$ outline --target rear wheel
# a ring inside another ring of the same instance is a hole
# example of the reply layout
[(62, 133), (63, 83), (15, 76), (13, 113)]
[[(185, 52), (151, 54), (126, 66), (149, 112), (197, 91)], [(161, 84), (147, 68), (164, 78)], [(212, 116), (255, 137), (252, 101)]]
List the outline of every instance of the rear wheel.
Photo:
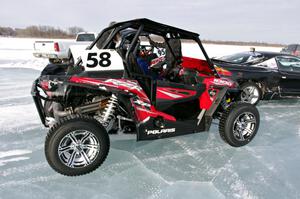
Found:
[(237, 147), (243, 146), (249, 143), (255, 136), (257, 132), (259, 127), (260, 117), (257, 108), (253, 105), (246, 103), (234, 103), (222, 114), (221, 119), (219, 125), (219, 131), (220, 135), (225, 142), (232, 146)]
[(45, 154), (48, 162), (53, 169), (59, 173), (70, 176), (76, 176), (86, 174), (91, 172), (98, 168), (104, 161), (108, 155), (109, 147), (109, 137), (104, 127), (94, 119), (90, 117), (79, 115), (72, 115), (61, 120), (51, 128), (46, 138), (45, 145)]
[(259, 87), (256, 83), (251, 82), (247, 82), (247, 83), (242, 84), (241, 89), (242, 91), (240, 95), (240, 99), (243, 103), (244, 102), (256, 105), (259, 101), (261, 99), (262, 93), (261, 89)]

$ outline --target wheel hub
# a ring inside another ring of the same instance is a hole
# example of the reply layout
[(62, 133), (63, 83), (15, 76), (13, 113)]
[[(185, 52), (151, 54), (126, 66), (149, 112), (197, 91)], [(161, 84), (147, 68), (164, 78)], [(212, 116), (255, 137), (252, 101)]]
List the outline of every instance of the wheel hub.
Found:
[(65, 165), (72, 168), (77, 168), (84, 167), (92, 163), (96, 158), (100, 150), (100, 143), (97, 137), (92, 133), (88, 131), (84, 130), (76, 130), (69, 133), (63, 137), (59, 144), (58, 149), (58, 153), (60, 161)]
[(254, 104), (259, 100), (259, 93), (258, 89), (254, 86), (249, 86), (245, 88), (244, 88), (241, 94), (241, 101), (249, 103)]
[(233, 134), (235, 138), (236, 139), (240, 141), (244, 141), (250, 138), (253, 134), (256, 128), (256, 120), (255, 116), (251, 113), (250, 112), (246, 112), (241, 114), (235, 119), (233, 127)]

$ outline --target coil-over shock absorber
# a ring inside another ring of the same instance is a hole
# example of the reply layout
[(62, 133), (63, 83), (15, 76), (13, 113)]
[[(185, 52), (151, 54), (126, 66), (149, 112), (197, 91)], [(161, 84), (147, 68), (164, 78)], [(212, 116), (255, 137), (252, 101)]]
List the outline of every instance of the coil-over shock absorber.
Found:
[(115, 119), (114, 113), (116, 108), (118, 105), (118, 100), (116, 95), (112, 94), (112, 95), (108, 101), (105, 108), (104, 109), (101, 115), (100, 120), (103, 126), (108, 130), (110, 130), (113, 124), (111, 121)]

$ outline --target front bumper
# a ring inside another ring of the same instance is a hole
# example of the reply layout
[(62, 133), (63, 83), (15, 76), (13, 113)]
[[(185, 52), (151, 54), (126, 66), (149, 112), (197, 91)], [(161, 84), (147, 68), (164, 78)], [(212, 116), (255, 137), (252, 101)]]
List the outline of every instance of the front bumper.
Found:
[(54, 54), (42, 53), (33, 53), (34, 56), (38, 58), (45, 58), (54, 59), (58, 59), (58, 55)]
[(45, 127), (49, 127), (48, 126), (46, 123), (46, 117), (43, 106), (42, 102), (42, 98), (43, 98), (40, 94), (39, 90), (38, 89), (38, 85), (39, 79), (36, 79), (33, 83), (31, 91), (31, 94), (33, 98), (33, 100), (37, 109), (39, 116), (41, 120), (41, 121)]

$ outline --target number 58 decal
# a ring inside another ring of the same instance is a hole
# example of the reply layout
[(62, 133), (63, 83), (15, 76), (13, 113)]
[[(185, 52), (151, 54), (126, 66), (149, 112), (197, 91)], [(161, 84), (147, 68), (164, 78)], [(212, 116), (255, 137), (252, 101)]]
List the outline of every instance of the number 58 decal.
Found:
[(87, 64), (86, 66), (90, 68), (94, 68), (99, 65), (99, 66), (104, 67), (109, 67), (111, 64), (111, 59), (110, 61), (111, 55), (109, 52), (102, 52), (99, 54), (96, 52), (89, 52), (87, 56)]

